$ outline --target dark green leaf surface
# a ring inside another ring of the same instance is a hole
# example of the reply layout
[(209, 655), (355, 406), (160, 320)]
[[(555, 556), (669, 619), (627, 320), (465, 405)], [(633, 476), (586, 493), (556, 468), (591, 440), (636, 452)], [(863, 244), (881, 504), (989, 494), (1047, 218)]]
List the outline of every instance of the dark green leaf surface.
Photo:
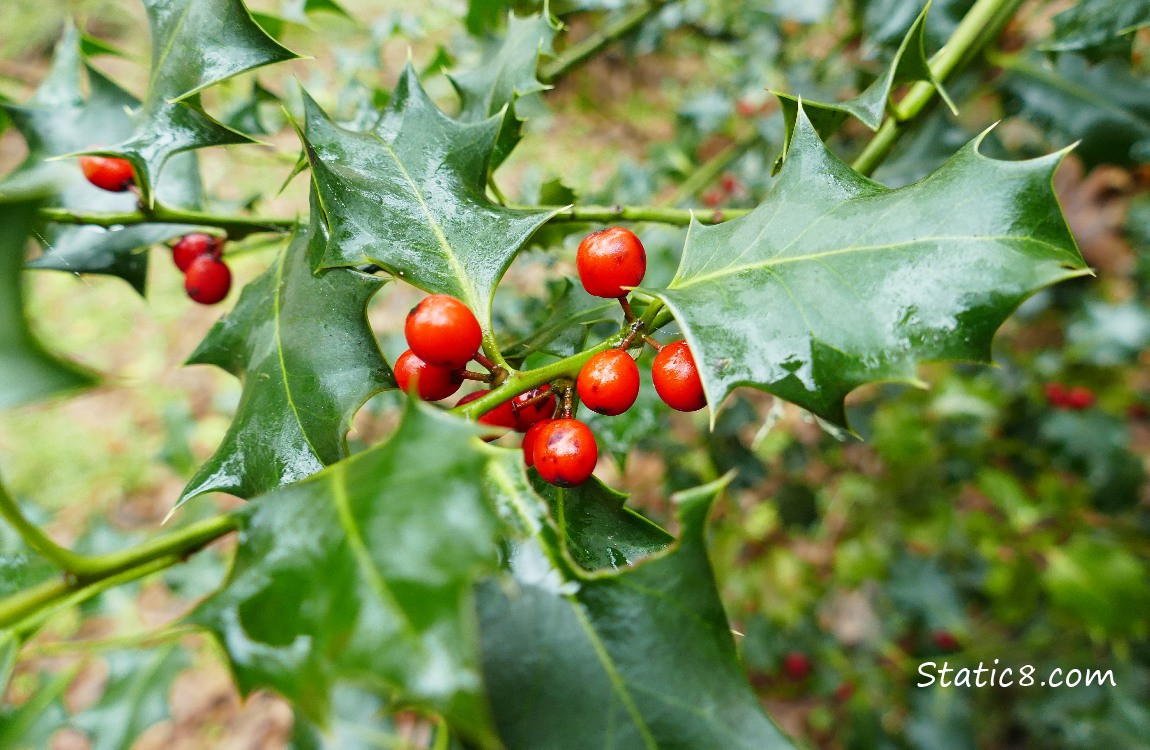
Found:
[(29, 329), (23, 307), (22, 274), (26, 244), (33, 230), (38, 202), (33, 200), (22, 202), (0, 202), (0, 408), (23, 404), (58, 393), (93, 385), (97, 380), (92, 373), (56, 357), (46, 350)]
[(146, 729), (168, 717), (168, 696), (175, 678), (191, 663), (184, 650), (175, 644), (148, 651), (116, 651), (101, 655), (108, 665), (108, 678), (103, 692), (97, 703), (74, 716), (71, 724), (89, 738), (92, 750), (128, 750)]
[(613, 490), (594, 477), (578, 487), (563, 489), (544, 482), (535, 472), (531, 472), (534, 490), (547, 501), (552, 516), (561, 529), (565, 547), (572, 560), (588, 571), (623, 569), (654, 553), (662, 550), (673, 541), (673, 537), (659, 526), (624, 505), (628, 495)]
[[(484, 672), (500, 735), (508, 750), (612, 748), (623, 750), (722, 748), (729, 750), (773, 750), (794, 747), (765, 716), (742, 671), (708, 562), (704, 534), (706, 517), (719, 483), (682, 497), (679, 513), (683, 533), (675, 549), (620, 572), (606, 572), (590, 577), (550, 568), (547, 553), (533, 542), (522, 544), (509, 558), (515, 581), (504, 585), (489, 583), (479, 590)], [(546, 534), (538, 538), (548, 547)]]
[(1053, 51), (1072, 51), (1081, 52), (1091, 59), (1096, 60), (1117, 55), (1129, 60), (1134, 32), (1150, 25), (1150, 0), (1082, 0), (1054, 17), (1055, 32), (1052, 39), (1043, 45), (1045, 49)]
[(1127, 64), (1117, 59), (1091, 66), (1083, 56), (1062, 53), (1054, 64), (1036, 55), (1028, 57), (1020, 55), (1006, 60), (1007, 73), (999, 82), (1016, 99), (1015, 106), (1019, 116), (1046, 129), (1050, 137), (1066, 143), (1082, 139), (1075, 152), (1090, 168), (1103, 162), (1126, 166), (1150, 161), (1150, 81), (1132, 75)]
[(1006, 317), (1035, 290), (1087, 271), (1053, 194), (1050, 178), (1062, 154), (1024, 162), (1000, 162), (979, 155), (976, 139), (925, 180), (894, 191), (861, 177), (829, 152), (801, 111), (790, 151), (771, 197), (749, 215), (712, 227), (691, 225), (679, 270), (667, 289), (649, 290), (665, 301), (683, 328), (700, 369), (712, 414), (734, 388), (743, 384), (763, 389), (840, 425), (845, 423), (843, 400), (848, 392), (869, 381), (915, 381), (915, 363), (934, 360), (989, 361), (992, 336)]
[(228, 652), (240, 689), (245, 693), (264, 686), (278, 691), (312, 719), (324, 723), (330, 712), (331, 691), (338, 682), (353, 682), (390, 700), (435, 710), (486, 748), (493, 744), (481, 686), (471, 587), (478, 576), (494, 569), (497, 559), (495, 536), (500, 525), (494, 509), (483, 495), (480, 480), (492, 452), (475, 439), (476, 428), (441, 411), (411, 402), (391, 440), (336, 464), (313, 477), (252, 502), (243, 526), (236, 559), (226, 586), (194, 612), (191, 619), (212, 629)]
[[(901, 84), (919, 80), (931, 82), (953, 112), (958, 112), (945, 90), (931, 72), (924, 50), (924, 32), (929, 5), (914, 21), (885, 71), (865, 90), (850, 100), (839, 103), (819, 103), (802, 99), (802, 106), (817, 131), (825, 137), (839, 127), (848, 115), (853, 115), (872, 130), (877, 130), (882, 123), (892, 89)], [(786, 122), (787, 141), (784, 145), (784, 154), (789, 147), (789, 138), (794, 129), (799, 109), (799, 97), (777, 92)]]
[(495, 205), (486, 198), (486, 176), (501, 122), (497, 117), (473, 124), (452, 119), (439, 110), (423, 90), (411, 66), (406, 67), (378, 126), (371, 133), (357, 133), (337, 127), (310, 98), (305, 98), (307, 121), (303, 135), (321, 211), (313, 212), (313, 221), (326, 221), (331, 239), (312, 263), (324, 267), (351, 266), (370, 262), (429, 292), (450, 294), (468, 304), (486, 331), (490, 331), (489, 309), (496, 285), (514, 257), (535, 230), (551, 216), (552, 212), (514, 210)]
[[(242, 379), (244, 387), (235, 418), (221, 446), (189, 483), (179, 502), (207, 492), (226, 492), (247, 498), (299, 480), (347, 456), (346, 435), (355, 412), (373, 394), (395, 386), (393, 375), (384, 361), (366, 317), (367, 302), (386, 281), (350, 269), (336, 268), (314, 276), (308, 262), (308, 235), (298, 234), (264, 274), (245, 288), (234, 310), (216, 324), (187, 362), (191, 364), (214, 364)], [(323, 243), (320, 236), (310, 241)]]
[(473, 70), (451, 74), (449, 78), (460, 96), (461, 104), (459, 119), (464, 122), (479, 123), (502, 113), (507, 108), (490, 166), (493, 172), (507, 157), (521, 138), (522, 121), (515, 109), (515, 102), (520, 97), (546, 90), (547, 86), (536, 79), (539, 55), (553, 56), (552, 44), (557, 30), (551, 23), (548, 12), (520, 18), (511, 13), (505, 35), (500, 42), (489, 45), (479, 66)]
[[(128, 110), (139, 105), (137, 100), (95, 69), (86, 65), (80, 55), (77, 31), (69, 27), (58, 46), (51, 71), (28, 103), (7, 108), (29, 147), (28, 159), (0, 185), (0, 193), (33, 179), (51, 179), (57, 187), (49, 205), (88, 211), (126, 212), (134, 210), (138, 199), (132, 194), (107, 192), (88, 183), (75, 160), (44, 161), (51, 157), (82, 151), (121, 140), (132, 133)], [(150, 224), (110, 229), (87, 226), (50, 225), (38, 236), (46, 252), (29, 263), (30, 267), (84, 273), (117, 275), (143, 293), (148, 263), (147, 247), (194, 230), (181, 225)], [(173, 161), (157, 191), (161, 202), (195, 209), (200, 203), (200, 179), (194, 155), (184, 155)], [(82, 74), (87, 74), (89, 93), (86, 100), (82, 92)]]

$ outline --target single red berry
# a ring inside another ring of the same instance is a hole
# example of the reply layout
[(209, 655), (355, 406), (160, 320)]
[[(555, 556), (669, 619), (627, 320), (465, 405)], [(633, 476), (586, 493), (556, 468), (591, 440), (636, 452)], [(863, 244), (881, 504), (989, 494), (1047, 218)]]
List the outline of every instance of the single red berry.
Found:
[(589, 294), (605, 298), (618, 298), (626, 295), (629, 291), (623, 288), (637, 286), (642, 282), (646, 268), (646, 256), (642, 243), (634, 233), (622, 227), (612, 227), (592, 233), (583, 239), (577, 250), (577, 267), (581, 282)]
[(104, 190), (115, 192), (124, 192), (135, 182), (134, 173), (131, 163), (124, 159), (111, 157), (93, 156), (80, 156), (79, 165), (83, 173), (90, 183)]
[[(540, 420), (552, 418), (556, 405), (556, 400), (551, 391), (550, 385), (544, 385), (514, 397), (511, 402), (513, 410), (516, 415), (515, 429), (520, 432), (525, 432)], [(545, 396), (535, 403), (524, 404), (532, 399)]]
[(850, 700), (854, 695), (856, 689), (854, 683), (850, 682), (843, 682), (835, 689), (834, 696), (837, 701), (846, 702)]
[(702, 196), (702, 201), (705, 207), (714, 208), (720, 206), (723, 202), (726, 196), (722, 190), (716, 188), (705, 191)]
[(543, 428), (553, 420), (548, 419), (542, 419), (529, 427), (523, 437), (522, 446), (523, 453), (526, 466), (530, 467), (534, 465), (534, 449), (539, 435)]
[(956, 651), (960, 648), (960, 643), (956, 636), (950, 632), (945, 630), (941, 630), (933, 633), (931, 637), (934, 644), (940, 650), (949, 652)]
[(178, 269), (185, 273), (196, 258), (206, 255), (219, 259), (221, 257), (224, 240), (204, 233), (191, 233), (182, 237), (172, 248), (173, 260)]
[(1069, 389), (1066, 395), (1064, 406), (1069, 409), (1076, 410), (1083, 410), (1088, 409), (1094, 405), (1097, 400), (1093, 391), (1087, 387), (1083, 386), (1076, 386)]
[(406, 350), (398, 358), (393, 369), (397, 383), (402, 391), (409, 394), (413, 388), (418, 388), (418, 398), (427, 401), (438, 401), (455, 393), (461, 387), (463, 380), (453, 370), (429, 365), (410, 350)]
[(185, 289), (187, 294), (192, 300), (205, 305), (218, 303), (226, 297), (230, 289), (231, 283), (231, 275), (230, 270), (224, 262), (209, 255), (196, 258), (188, 268), (185, 277)]
[(578, 394), (583, 403), (594, 412), (610, 416), (619, 415), (626, 411), (634, 404), (640, 390), (640, 378), (638, 368), (633, 358), (621, 349), (610, 349), (599, 353), (590, 358), (580, 371), (576, 384)]
[(740, 98), (736, 103), (736, 110), (739, 115), (743, 117), (752, 117), (760, 113), (760, 105), (748, 98)]
[(1046, 383), (1043, 389), (1044, 395), (1048, 403), (1055, 408), (1060, 408), (1064, 407), (1068, 390), (1063, 384), (1055, 382)]
[(405, 321), (405, 337), (412, 351), (429, 364), (456, 369), (464, 366), (477, 352), (482, 342), (482, 331), (472, 311), (459, 300), (445, 294), (435, 294), (426, 298), (410, 311)]
[(735, 175), (730, 173), (724, 173), (719, 181), (723, 191), (729, 194), (743, 191), (743, 185)]
[(783, 671), (787, 678), (797, 682), (805, 680), (810, 676), (812, 669), (812, 663), (808, 656), (798, 651), (792, 651), (785, 655), (783, 661)]
[[(516, 424), (516, 418), (510, 400), (500, 404), (478, 418), (478, 423), (493, 427), (512, 429)], [(465, 395), (457, 402), (456, 406), (462, 406), (490, 393), (490, 390), (480, 390)]]
[(584, 483), (592, 474), (598, 459), (598, 449), (593, 433), (584, 423), (572, 418), (562, 418), (547, 422), (537, 435), (533, 450), (534, 465), (541, 477), (550, 484), (562, 487), (572, 487)]
[(701, 379), (692, 354), (686, 341), (680, 340), (663, 347), (656, 356), (652, 368), (654, 386), (661, 399), (670, 406), (678, 411), (691, 412), (703, 408), (707, 403)]

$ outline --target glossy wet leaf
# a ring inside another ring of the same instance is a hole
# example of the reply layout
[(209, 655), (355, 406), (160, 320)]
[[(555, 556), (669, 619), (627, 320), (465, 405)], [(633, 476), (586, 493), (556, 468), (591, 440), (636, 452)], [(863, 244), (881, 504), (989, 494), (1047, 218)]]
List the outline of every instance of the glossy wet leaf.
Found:
[(94, 384), (97, 378), (91, 373), (50, 353), (31, 331), (24, 312), (22, 281), (25, 249), (36, 223), (39, 202), (35, 199), (16, 202), (5, 202), (0, 198), (0, 408), (26, 404), (58, 393), (80, 389)]
[(492, 451), (473, 438), (476, 428), (439, 410), (411, 402), (390, 440), (341, 462), (302, 482), (257, 499), (246, 509), (236, 559), (226, 585), (190, 617), (214, 632), (226, 650), (242, 693), (266, 686), (282, 694), (311, 719), (326, 724), (333, 688), (343, 682), (358, 684), (393, 702), (438, 712), (484, 747), (493, 745), (480, 676), (471, 587), (476, 578), (495, 568), (498, 517), (480, 487)]
[(1010, 57), (1005, 64), (1006, 72), (999, 83), (1013, 99), (1012, 109), (1021, 117), (1043, 128), (1053, 143), (1063, 145), (1082, 140), (1074, 152), (1090, 167), (1105, 163), (1128, 166), (1150, 160), (1150, 81), (1131, 74), (1128, 64), (1120, 60), (1110, 60), (1094, 65), (1081, 56), (1065, 53), (1052, 62), (1038, 55)]
[(151, 68), (147, 94), (142, 106), (131, 116), (134, 128), (131, 136), (115, 145), (91, 151), (122, 156), (133, 163), (146, 200), (153, 203), (155, 185), (167, 160), (180, 152), (211, 146), (251, 142), (250, 138), (219, 123), (202, 109), (197, 95), (202, 90), (245, 71), (296, 58), (295, 54), (283, 47), (256, 24), (242, 0), (144, 0), (152, 35)]
[(1138, 29), (1150, 26), (1150, 0), (1082, 0), (1054, 17), (1054, 33), (1051, 39), (1042, 45), (1045, 49), (1058, 52), (1071, 51), (1080, 52), (1094, 61), (1107, 57), (1120, 56), (1129, 61), (1134, 34)]
[(508, 558), (514, 582), (485, 584), (480, 591), (479, 605), (484, 674), (501, 739), (508, 750), (614, 748), (618, 750), (667, 748), (790, 749), (794, 747), (767, 718), (743, 673), (714, 581), (704, 538), (705, 521), (717, 486), (713, 485), (682, 498), (679, 513), (683, 531), (676, 548), (619, 572), (605, 571), (590, 577), (553, 565), (546, 534), (518, 546)]
[(367, 303), (386, 281), (351, 269), (336, 268), (313, 276), (307, 257), (309, 236), (299, 233), (261, 276), (245, 287), (234, 310), (216, 324), (189, 359), (187, 364), (213, 364), (241, 378), (244, 387), (234, 420), (218, 450), (190, 481), (180, 501), (214, 490), (248, 498), (304, 478), (347, 456), (346, 435), (355, 412), (371, 395), (396, 385), (391, 371), (383, 359), (366, 316)]
[(520, 18), (511, 13), (503, 38), (496, 43), (489, 44), (478, 67), (468, 71), (453, 73), (449, 77), (461, 99), (460, 121), (478, 123), (506, 111), (489, 168), (494, 171), (507, 157), (521, 138), (523, 121), (516, 111), (515, 102), (521, 97), (546, 90), (547, 86), (537, 79), (537, 66), (540, 55), (553, 56), (552, 43), (557, 31), (552, 25), (548, 12)]
[[(872, 130), (877, 130), (882, 123), (892, 91), (898, 85), (914, 81), (927, 81), (933, 84), (940, 95), (952, 111), (957, 111), (945, 90), (931, 72), (924, 50), (924, 36), (928, 5), (918, 16), (907, 32), (886, 69), (869, 87), (852, 99), (838, 103), (824, 103), (802, 100), (806, 115), (817, 131), (825, 137), (838, 128), (847, 117), (853, 115)], [(788, 148), (799, 110), (799, 98), (793, 95), (776, 92), (786, 121), (786, 140), (784, 154)]]
[(70, 724), (88, 737), (91, 750), (129, 750), (146, 729), (169, 717), (168, 697), (174, 680), (191, 663), (186, 652), (179, 646), (173, 644), (149, 650), (109, 652), (101, 655), (108, 666), (107, 681), (98, 702), (73, 716)]
[[(82, 59), (77, 31), (69, 26), (57, 47), (52, 69), (28, 103), (7, 108), (28, 145), (29, 156), (16, 171), (0, 183), (0, 192), (33, 179), (50, 179), (56, 187), (48, 205), (86, 211), (128, 212), (134, 210), (138, 200), (131, 192), (115, 193), (92, 186), (83, 176), (76, 160), (45, 161), (46, 159), (112, 143), (130, 135), (132, 128), (128, 112), (140, 102)], [(148, 264), (147, 248), (183, 234), (196, 228), (167, 224), (150, 224), (108, 229), (92, 226), (50, 224), (38, 236), (45, 253), (28, 264), (34, 268), (119, 276), (143, 294)], [(172, 162), (157, 190), (160, 200), (169, 205), (197, 209), (201, 197), (200, 178), (194, 155), (182, 155)], [(83, 95), (82, 84), (85, 77), (88, 83), (88, 96)]]
[(914, 381), (917, 362), (949, 360), (987, 362), (993, 333), (1024, 299), (1045, 286), (1086, 272), (1050, 184), (1061, 153), (1025, 162), (998, 162), (978, 154), (976, 139), (924, 180), (895, 191), (861, 177), (829, 152), (801, 112), (790, 151), (771, 197), (748, 215), (713, 227), (692, 224), (677, 274), (666, 289), (650, 290), (665, 301), (684, 330), (701, 373), (712, 415), (732, 389), (744, 385), (766, 390), (839, 425), (845, 424), (844, 396), (867, 381)]
[(405, 70), (377, 127), (370, 133), (357, 133), (337, 127), (310, 98), (305, 98), (307, 121), (303, 134), (320, 207), (311, 220), (325, 222), (331, 240), (313, 258), (313, 264), (330, 267), (375, 263), (405, 281), (429, 292), (450, 294), (468, 304), (486, 331), (490, 331), (489, 310), (495, 287), (518, 251), (552, 212), (507, 209), (486, 199), (486, 176), (502, 120), (498, 117), (468, 124), (447, 116), (428, 98), (410, 65)]

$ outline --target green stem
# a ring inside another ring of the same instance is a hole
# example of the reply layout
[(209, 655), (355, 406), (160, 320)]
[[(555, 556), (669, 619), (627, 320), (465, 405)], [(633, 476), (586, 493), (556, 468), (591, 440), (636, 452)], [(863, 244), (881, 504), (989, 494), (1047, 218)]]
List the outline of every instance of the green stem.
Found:
[(648, 0), (611, 24), (594, 34), (569, 47), (548, 63), (541, 67), (539, 77), (542, 82), (549, 83), (581, 65), (611, 43), (631, 33), (650, 16), (666, 5), (669, 0)]
[[(573, 206), (565, 208), (551, 218), (548, 223), (611, 223), (619, 221), (648, 222), (680, 226), (685, 226), (690, 223), (692, 216), (701, 223), (708, 224), (718, 223), (750, 213), (751, 209), (698, 210), (652, 206)], [(550, 206), (533, 207), (521, 206), (519, 207), (547, 210), (556, 210), (560, 207)]]
[[(971, 60), (986, 45), (996, 38), (1005, 24), (1022, 3), (1022, 0), (977, 0), (948, 41), (930, 60), (930, 70), (940, 83), (945, 83), (954, 73)], [(870, 175), (882, 162), (910, 123), (918, 117), (936, 98), (937, 92), (933, 84), (921, 80), (912, 85), (905, 96), (894, 108), (894, 116), (885, 121), (851, 166), (861, 174)]]
[(15, 529), (29, 546), (57, 567), (64, 571), (72, 571), (80, 556), (57, 544), (25, 516), (14, 499), (0, 483), (0, 513)]
[(267, 218), (219, 215), (168, 207), (158, 204), (151, 208), (128, 212), (106, 213), (72, 210), (60, 208), (42, 208), (39, 213), (46, 221), (65, 224), (80, 224), (107, 227), (125, 226), (149, 223), (164, 223), (194, 225), (220, 228), (226, 231), (230, 239), (239, 240), (256, 233), (288, 233), (300, 223), (298, 219)]

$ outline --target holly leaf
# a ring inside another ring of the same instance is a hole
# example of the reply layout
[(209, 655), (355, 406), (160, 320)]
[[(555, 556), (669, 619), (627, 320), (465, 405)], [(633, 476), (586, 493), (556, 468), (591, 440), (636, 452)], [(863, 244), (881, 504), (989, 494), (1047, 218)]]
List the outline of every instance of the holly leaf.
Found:
[[(931, 6), (928, 2), (907, 32), (886, 69), (869, 87), (852, 99), (838, 103), (824, 103), (802, 100), (802, 107), (809, 120), (823, 137), (829, 136), (850, 116), (854, 116), (874, 132), (882, 125), (892, 90), (898, 85), (914, 81), (927, 81), (933, 85), (952, 112), (957, 113), (957, 109), (944, 88), (931, 71), (924, 51), (924, 38), (927, 14)], [(786, 123), (783, 155), (787, 153), (800, 109), (800, 99), (793, 95), (776, 91)]]
[(331, 239), (312, 257), (313, 265), (325, 268), (373, 263), (425, 291), (453, 295), (471, 308), (490, 338), (490, 304), (496, 286), (515, 255), (535, 230), (555, 213), (550, 211), (508, 209), (494, 204), (486, 198), (486, 177), (501, 124), (499, 117), (468, 124), (444, 115), (427, 96), (410, 65), (405, 70), (377, 127), (372, 132), (359, 133), (339, 128), (310, 98), (305, 96), (306, 125), (301, 135), (307, 151), (320, 211), (313, 211), (313, 222), (323, 221)]
[(16, 202), (0, 202), (0, 374), (0, 408), (28, 403), (58, 393), (91, 386), (98, 381), (94, 374), (74, 364), (65, 361), (48, 352), (31, 331), (24, 313), (22, 285), (22, 270), (27, 240), (33, 231), (37, 216), (38, 200), (27, 200)]
[(392, 372), (383, 359), (366, 316), (366, 305), (386, 280), (341, 267), (313, 276), (307, 259), (309, 244), (324, 243), (323, 237), (297, 234), (263, 275), (245, 287), (234, 310), (213, 327), (187, 363), (215, 365), (239, 377), (244, 386), (235, 418), (218, 450), (189, 482), (178, 503), (208, 492), (225, 492), (248, 498), (304, 478), (349, 455), (345, 438), (356, 410), (373, 395), (396, 384)]
[(521, 138), (523, 121), (514, 108), (518, 98), (550, 88), (537, 79), (538, 60), (541, 55), (554, 56), (552, 44), (558, 29), (552, 22), (549, 11), (521, 18), (510, 13), (505, 36), (498, 42), (487, 45), (479, 66), (469, 71), (448, 74), (449, 79), (459, 95), (461, 103), (459, 118), (462, 122), (479, 123), (504, 112), (496, 147), (488, 167), (493, 172), (507, 157)]
[(133, 135), (113, 147), (87, 152), (125, 158), (132, 162), (145, 200), (151, 205), (155, 199), (153, 188), (167, 160), (177, 153), (212, 146), (253, 142), (250, 138), (221, 124), (203, 110), (198, 94), (206, 88), (246, 71), (299, 57), (278, 43), (255, 22), (242, 0), (144, 0), (152, 35), (151, 73), (144, 103), (132, 116)]
[(1089, 168), (1105, 162), (1129, 167), (1150, 160), (1150, 81), (1132, 75), (1127, 64), (1119, 60), (1111, 60), (1091, 66), (1084, 57), (1072, 54), (1063, 54), (1053, 63), (1036, 55), (1011, 57), (1005, 62), (1006, 74), (999, 83), (1013, 99), (1011, 109), (1062, 142), (1081, 140), (1075, 152)]
[(1058, 206), (1050, 179), (1063, 153), (1023, 162), (996, 161), (980, 155), (976, 138), (936, 171), (916, 184), (893, 190), (862, 177), (828, 151), (801, 110), (791, 148), (771, 197), (748, 215), (711, 227), (692, 222), (677, 275), (666, 288), (646, 290), (664, 300), (682, 327), (698, 365), (714, 423), (716, 409), (736, 386), (749, 385), (789, 400), (836, 424), (846, 425), (842, 399), (857, 386), (874, 381), (916, 382), (915, 366), (925, 360), (989, 361), (992, 335), (1010, 313), (1035, 290), (1088, 272)]
[(92, 706), (74, 716), (71, 725), (89, 737), (91, 750), (128, 750), (146, 729), (169, 717), (168, 697), (172, 684), (180, 672), (191, 665), (185, 650), (174, 644), (157, 649), (137, 651), (115, 651), (101, 654), (108, 666), (107, 682), (100, 699)]
[(768, 719), (742, 672), (707, 555), (704, 530), (712, 499), (724, 484), (720, 481), (678, 498), (682, 535), (673, 549), (621, 570), (586, 574), (564, 567), (546, 533), (522, 544), (509, 557), (514, 583), (487, 583), (478, 590), (484, 676), (500, 736), (508, 750), (547, 748), (716, 748), (774, 750), (794, 747)]
[(437, 711), (484, 748), (496, 746), (482, 693), (471, 587), (477, 577), (496, 568), (499, 520), (480, 483), (492, 451), (474, 438), (478, 428), (441, 411), (411, 401), (391, 440), (336, 464), (306, 480), (253, 501), (245, 510), (236, 558), (226, 585), (192, 614), (191, 620), (210, 629), (224, 646), (243, 694), (265, 686), (278, 691), (311, 719), (325, 725), (330, 713), (331, 692), (338, 683), (353, 682), (389, 700)]
[(1045, 50), (1060, 52), (1072, 51), (1084, 54), (1087, 58), (1096, 61), (1109, 57), (1119, 56), (1130, 61), (1134, 33), (1139, 29), (1150, 26), (1150, 0), (1083, 0), (1053, 17), (1055, 30), (1051, 40), (1042, 45)]
[[(80, 51), (81, 39), (75, 28), (68, 27), (56, 50), (51, 71), (26, 105), (6, 107), (28, 145), (28, 158), (0, 184), (0, 194), (27, 182), (49, 180), (57, 187), (48, 203), (58, 207), (97, 212), (130, 212), (136, 208), (137, 198), (134, 194), (109, 192), (91, 185), (83, 176), (75, 160), (48, 161), (53, 157), (78, 152), (121, 139), (132, 133), (128, 110), (139, 105), (138, 100), (84, 61)], [(33, 268), (119, 276), (143, 294), (149, 260), (145, 248), (191, 231), (194, 227), (166, 224), (150, 224), (109, 229), (97, 227), (50, 224), (37, 237), (44, 248), (44, 254), (28, 263)], [(201, 196), (200, 176), (194, 155), (185, 155), (174, 160), (163, 182), (157, 188), (159, 197), (170, 205), (199, 208)], [(82, 95), (83, 77), (88, 79), (89, 96)]]

